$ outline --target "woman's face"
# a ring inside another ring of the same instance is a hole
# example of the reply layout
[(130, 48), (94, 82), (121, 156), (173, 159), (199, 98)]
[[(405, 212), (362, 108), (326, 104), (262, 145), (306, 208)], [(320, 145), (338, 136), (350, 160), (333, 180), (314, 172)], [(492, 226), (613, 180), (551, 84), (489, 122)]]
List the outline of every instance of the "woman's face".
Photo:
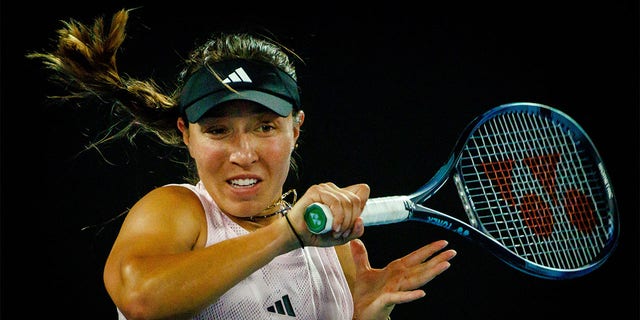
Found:
[(183, 139), (189, 150), (191, 156), (195, 161), (199, 176), (207, 190), (223, 212), (238, 217), (245, 217), (266, 214), (263, 210), (279, 198), (290, 168), (291, 156), (300, 133), (300, 128), (305, 114), (300, 110), (298, 121), (294, 121), (293, 116), (282, 117), (258, 104), (243, 100), (235, 100), (223, 104), (197, 122), (186, 127), (182, 119), (178, 121), (178, 126), (183, 133)]

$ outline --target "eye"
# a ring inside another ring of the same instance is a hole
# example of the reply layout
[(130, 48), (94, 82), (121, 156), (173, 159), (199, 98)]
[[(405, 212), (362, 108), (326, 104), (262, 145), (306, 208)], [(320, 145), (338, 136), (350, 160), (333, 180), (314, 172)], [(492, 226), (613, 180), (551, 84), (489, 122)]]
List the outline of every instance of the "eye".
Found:
[(219, 126), (212, 126), (206, 128), (205, 133), (216, 136), (222, 136), (230, 132), (230, 131), (227, 127)]
[(264, 133), (268, 133), (273, 131), (277, 128), (273, 124), (269, 122), (270, 123), (261, 123), (258, 128), (258, 131)]

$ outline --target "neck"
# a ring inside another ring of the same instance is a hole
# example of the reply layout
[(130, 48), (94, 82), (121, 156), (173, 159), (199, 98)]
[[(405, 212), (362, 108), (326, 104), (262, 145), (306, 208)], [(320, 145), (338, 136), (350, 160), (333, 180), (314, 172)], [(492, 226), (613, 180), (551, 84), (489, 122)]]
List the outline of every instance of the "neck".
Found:
[[(288, 211), (297, 200), (297, 194), (295, 189), (291, 189), (285, 193), (270, 205), (262, 211), (267, 212), (275, 208), (274, 212), (263, 215), (256, 215), (248, 217), (238, 217), (239, 219), (249, 221), (263, 220), (274, 216), (278, 214), (283, 214)], [(287, 202), (285, 199), (289, 194), (293, 194), (293, 199), (291, 203)]]
[(290, 208), (291, 207), (286, 207), (288, 208), (279, 209), (272, 213), (264, 215), (256, 215), (248, 217), (238, 217), (239, 219), (251, 221), (261, 220), (269, 218), (274, 216), (278, 214), (281, 214)]

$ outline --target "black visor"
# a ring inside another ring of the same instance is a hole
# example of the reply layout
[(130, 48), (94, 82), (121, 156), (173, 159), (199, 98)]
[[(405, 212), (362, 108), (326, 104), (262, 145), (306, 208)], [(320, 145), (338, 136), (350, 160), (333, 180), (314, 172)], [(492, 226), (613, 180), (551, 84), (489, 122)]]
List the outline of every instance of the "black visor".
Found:
[(258, 61), (238, 59), (217, 62), (209, 66), (202, 67), (189, 78), (182, 91), (180, 98), (180, 112), (186, 115), (188, 121), (192, 123), (196, 122), (207, 112), (221, 103), (233, 100), (249, 100), (260, 104), (285, 117), (289, 115), (294, 108), (300, 109), (300, 100), (296, 81), (289, 75), (273, 65)]

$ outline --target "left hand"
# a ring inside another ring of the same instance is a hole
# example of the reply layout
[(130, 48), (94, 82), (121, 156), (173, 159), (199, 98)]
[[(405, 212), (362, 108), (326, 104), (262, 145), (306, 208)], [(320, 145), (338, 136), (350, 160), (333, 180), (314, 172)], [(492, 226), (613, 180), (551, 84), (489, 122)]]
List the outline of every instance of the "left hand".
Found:
[(390, 262), (387, 266), (381, 269), (374, 269), (370, 265), (366, 248), (360, 239), (350, 241), (352, 253), (356, 267), (356, 273), (354, 293), (354, 319), (371, 320), (384, 320), (388, 318), (395, 305), (413, 301), (425, 296), (424, 290), (418, 289), (449, 268), (451, 259), (457, 254), (453, 249), (443, 251), (432, 257), (436, 253), (445, 248), (448, 243), (444, 240), (435, 241), (418, 249), (403, 257)]

